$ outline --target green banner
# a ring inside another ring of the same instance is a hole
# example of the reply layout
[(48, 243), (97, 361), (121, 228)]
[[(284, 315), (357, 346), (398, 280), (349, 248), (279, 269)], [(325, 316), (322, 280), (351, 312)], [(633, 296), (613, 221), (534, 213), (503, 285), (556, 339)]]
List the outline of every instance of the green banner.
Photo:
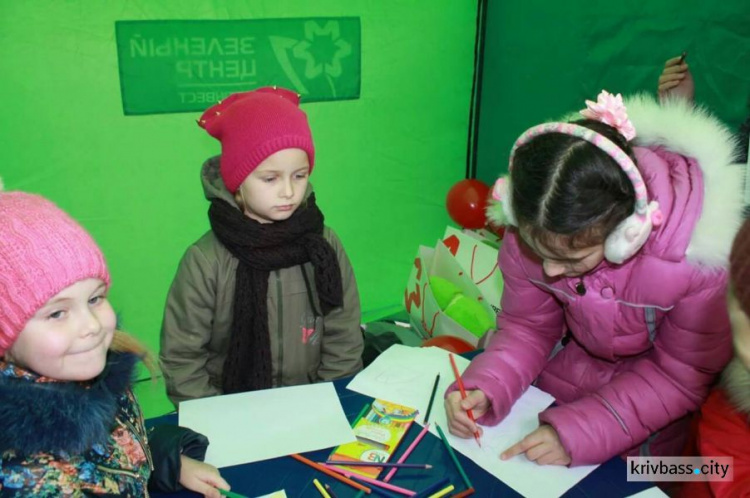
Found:
[(360, 91), (361, 30), (359, 17), (338, 17), (334, 18), (303, 18), (226, 21), (119, 21), (115, 23), (123, 108), (126, 115), (201, 111), (230, 94), (263, 86), (277, 85), (296, 90), (301, 96), (303, 102), (358, 99)]

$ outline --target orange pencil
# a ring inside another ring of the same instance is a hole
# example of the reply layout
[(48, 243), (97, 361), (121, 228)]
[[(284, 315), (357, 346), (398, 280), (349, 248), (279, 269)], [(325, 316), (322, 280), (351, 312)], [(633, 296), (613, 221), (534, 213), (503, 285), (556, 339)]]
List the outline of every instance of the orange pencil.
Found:
[(472, 488), (468, 488), (468, 489), (454, 495), (453, 494), (453, 498), (463, 498), (471, 495), (476, 491)]
[(298, 454), (290, 454), (291, 457), (313, 468), (350, 486), (369, 494), (371, 493), (371, 488), (365, 486), (339, 474), (338, 474), (327, 468), (310, 460), (303, 456)]
[[(466, 399), (467, 395), (459, 372), (454, 358), (453, 353), (449, 353), (449, 356), (452, 367), (462, 398), (462, 399)], [(467, 414), (472, 422), (476, 423), (472, 410), (468, 408)], [(478, 430), (474, 432), (474, 436), (480, 448), (481, 448), (480, 438)]]

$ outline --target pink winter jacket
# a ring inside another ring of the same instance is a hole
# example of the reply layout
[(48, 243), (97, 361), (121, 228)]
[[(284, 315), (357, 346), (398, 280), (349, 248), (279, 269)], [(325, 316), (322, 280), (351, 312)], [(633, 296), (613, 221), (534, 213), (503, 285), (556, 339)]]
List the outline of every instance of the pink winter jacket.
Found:
[[(634, 151), (651, 199), (658, 201), (665, 218), (637, 255), (620, 266), (604, 262), (583, 277), (584, 296), (575, 291), (581, 278), (546, 278), (540, 261), (520, 240), (514, 228), (507, 233), (498, 259), (504, 278), (504, 291), (495, 335), (484, 352), (475, 358), (463, 376), (467, 389), (481, 389), (491, 401), (491, 409), (478, 422), (494, 426), (506, 416), (511, 407), (532, 382), (555, 397), (558, 404), (540, 413), (540, 422), (554, 426), (574, 465), (601, 463), (618, 454), (681, 454), (685, 416), (699, 408), (715, 378), (731, 357), (731, 337), (725, 299), (727, 281), (726, 258), (741, 217), (741, 171), (732, 165), (733, 145), (727, 131), (712, 118), (681, 103), (666, 109), (644, 97), (628, 103), (629, 112), (639, 134)], [(573, 338), (558, 352), (556, 347), (567, 330)]]

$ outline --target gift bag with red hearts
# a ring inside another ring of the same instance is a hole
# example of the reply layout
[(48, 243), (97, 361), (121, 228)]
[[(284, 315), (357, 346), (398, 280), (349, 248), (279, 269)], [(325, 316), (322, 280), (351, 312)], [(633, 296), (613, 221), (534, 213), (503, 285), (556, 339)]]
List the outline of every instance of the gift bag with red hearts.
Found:
[[(467, 271), (463, 268), (449, 246), (440, 240), (434, 249), (423, 246), (418, 249), (404, 295), (404, 303), (413, 326), (425, 338), (443, 335), (456, 336), (476, 347), (483, 335), (495, 328), (495, 311), (488, 303), (486, 299)], [(482, 253), (480, 250), (474, 251), (469, 247), (469, 241), (460, 238), (457, 248), (464, 244), (469, 253)]]

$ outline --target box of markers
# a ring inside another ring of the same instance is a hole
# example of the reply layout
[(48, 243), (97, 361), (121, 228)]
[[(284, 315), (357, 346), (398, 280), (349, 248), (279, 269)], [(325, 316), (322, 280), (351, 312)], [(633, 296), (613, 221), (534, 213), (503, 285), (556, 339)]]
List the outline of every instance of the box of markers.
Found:
[[(384, 400), (375, 399), (370, 408), (352, 427), (357, 441), (341, 445), (334, 449), (329, 459), (339, 461), (357, 461), (377, 463), (388, 462), (413, 422), (417, 414), (417, 410), (413, 408), (388, 402)], [(344, 467), (348, 473), (376, 478), (383, 468), (377, 467), (357, 466), (355, 467)]]

